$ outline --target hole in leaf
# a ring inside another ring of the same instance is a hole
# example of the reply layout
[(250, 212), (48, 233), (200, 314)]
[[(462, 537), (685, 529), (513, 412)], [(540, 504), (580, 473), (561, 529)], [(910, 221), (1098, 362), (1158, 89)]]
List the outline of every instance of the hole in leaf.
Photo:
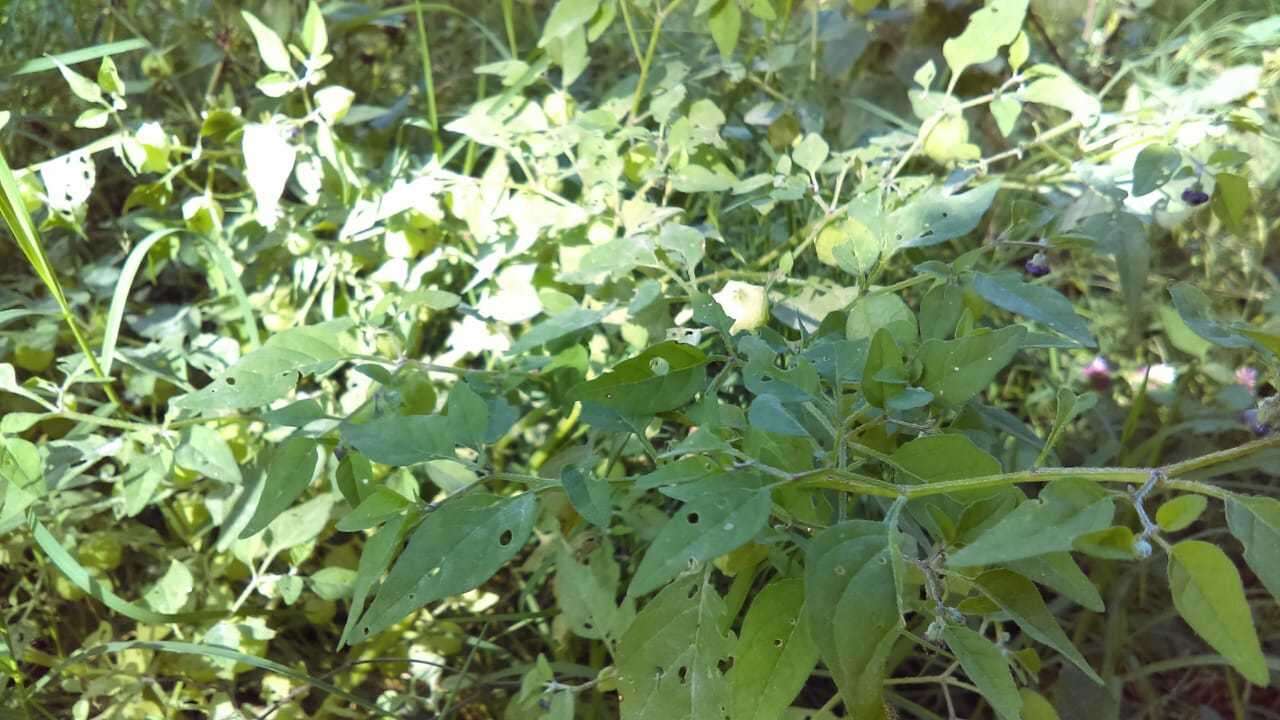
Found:
[[(688, 599), (692, 599), (697, 595), (698, 589), (697, 585), (692, 585), (688, 594)], [(693, 558), (689, 558), (689, 564), (691, 568), (694, 564)]]
[(230, 386), (234, 386), (236, 383), (236, 379), (233, 377), (226, 377), (225, 380), (226, 384)]
[(681, 666), (678, 670), (678, 677), (681, 684), (685, 684), (687, 680), (688, 670), (687, 666)]
[(687, 516), (687, 521), (691, 524), (697, 524), (700, 520), (700, 515), (696, 512), (690, 512)]
[(584, 629), (591, 630), (594, 628), (593, 623), (592, 623), (588, 621), (583, 623), (583, 625)]
[(784, 640), (780, 638), (776, 638), (773, 643), (776, 648), (782, 648), (784, 645)]
[(734, 665), (734, 658), (730, 655), (719, 660), (717, 667), (720, 673), (723, 675), (727, 674)]
[(512, 541), (514, 536), (512, 531), (509, 529), (503, 532), (499, 538), (499, 543), (501, 546), (505, 546), (509, 545)]

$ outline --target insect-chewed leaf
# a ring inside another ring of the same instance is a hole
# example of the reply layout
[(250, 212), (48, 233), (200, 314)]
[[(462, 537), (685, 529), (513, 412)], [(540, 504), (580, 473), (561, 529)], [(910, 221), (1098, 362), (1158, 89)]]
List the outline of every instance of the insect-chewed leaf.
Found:
[(214, 381), (200, 390), (174, 399), (171, 403), (174, 407), (202, 411), (242, 409), (266, 405), (288, 394), (294, 387), (300, 373), (322, 372), (348, 356), (342, 347), (344, 334), (353, 324), (348, 320), (337, 320), (316, 325), (291, 329), (271, 336), (262, 347), (247, 354)]
[(1000, 48), (1013, 42), (1019, 34), (1028, 6), (1028, 0), (991, 0), (987, 7), (980, 9), (971, 16), (965, 30), (958, 36), (948, 39), (943, 46), (943, 54), (953, 73), (958, 76), (968, 66), (984, 63), (995, 58)]
[(503, 497), (480, 493), (470, 493), (445, 502), (440, 508), (430, 513), (413, 534), (357, 627), (355, 634), (363, 639), (377, 634), (426, 604), (473, 589), (497, 573), (524, 545), (532, 530), (537, 501), (532, 493)]
[(1055, 649), (1079, 668), (1087, 676), (1101, 686), (1102, 680), (1074, 646), (1058, 624), (1031, 581), (1011, 571), (1005, 570), (993, 570), (983, 574), (975, 580), (976, 585), (1007, 614), (1027, 635)]
[(978, 633), (964, 626), (950, 625), (944, 631), (944, 638), (966, 673), (982, 693), (983, 697), (992, 705), (1003, 720), (1018, 720), (1021, 716), (1022, 699), (1012, 678), (1007, 660), (993, 643)]
[[(686, 501), (677, 514), (665, 524), (647, 551), (628, 589), (628, 596), (636, 597), (655, 590), (695, 564), (709, 560), (731, 551), (751, 540), (767, 523), (771, 508), (770, 490), (761, 487), (757, 477), (749, 473), (737, 473), (733, 475), (720, 475), (698, 483), (676, 486)], [(698, 485), (715, 489), (700, 493)]]
[(1024, 559), (1055, 552), (1071, 551), (1075, 537), (1109, 527), (1114, 513), (1114, 501), (1095, 485), (1083, 480), (1068, 479), (1052, 482), (1042, 490), (1039, 498), (1025, 501), (970, 544), (950, 556), (947, 564), (957, 567), (994, 564)]
[(719, 629), (726, 611), (724, 602), (706, 578), (690, 577), (668, 586), (639, 613), (620, 641), (616, 655), (623, 720), (673, 720), (687, 718), (718, 720), (729, 717), (729, 690), (723, 667), (735, 653), (736, 637)]
[(891, 214), (886, 223), (887, 227), (897, 229), (892, 240), (887, 241), (889, 247), (886, 254), (891, 254), (899, 248), (932, 246), (965, 235), (975, 228), (991, 205), (1000, 184), (998, 181), (992, 181), (961, 193), (949, 194), (939, 186), (925, 191)]
[(728, 676), (731, 690), (731, 717), (735, 720), (770, 720), (783, 716), (809, 677), (817, 661), (818, 653), (810, 631), (808, 617), (804, 612), (804, 584), (801, 578), (785, 578), (770, 583), (753, 600), (744, 622), (734, 665)]
[(674, 341), (667, 341), (650, 347), (639, 355), (617, 365), (607, 374), (577, 386), (571, 393), (570, 398), (603, 406), (626, 416), (641, 417), (675, 409), (686, 403), (705, 386), (707, 357), (698, 348)]
[(1280, 500), (1267, 497), (1237, 497), (1229, 500), (1226, 505), (1228, 526), (1231, 532), (1245, 546), (1244, 559), (1274, 597), (1280, 599), (1280, 537)]
[(932, 392), (940, 405), (950, 408), (958, 408), (982, 391), (1011, 360), (1020, 348), (1026, 336), (1026, 329), (1020, 326), (1013, 326), (990, 332), (978, 333), (947, 341), (933, 339), (922, 344), (919, 357), (923, 367), (923, 373), (919, 385)]
[(606, 539), (585, 558), (585, 563), (579, 562), (568, 542), (560, 542), (557, 550), (554, 589), (560, 611), (575, 635), (591, 639), (606, 638), (616, 640), (623, 635), (636, 613), (634, 600), (626, 597), (620, 606), (616, 601), (621, 569), (614, 559), (612, 545)]
[(1175, 544), (1169, 554), (1168, 574), (1173, 601), (1176, 609), (1190, 627), (1214, 649), (1225, 657), (1247, 679), (1256, 685), (1265, 686), (1269, 683), (1269, 672), (1259, 642), (1248, 603), (1237, 568), (1221, 549), (1204, 541), (1187, 540)]
[(814, 537), (806, 553), (805, 606), (813, 638), (852, 717), (874, 720), (884, 717), (882, 686), (888, 658), (903, 626), (899, 603), (900, 580), (895, 573), (891, 555), (893, 551), (885, 524), (870, 521), (854, 520), (827, 528)]

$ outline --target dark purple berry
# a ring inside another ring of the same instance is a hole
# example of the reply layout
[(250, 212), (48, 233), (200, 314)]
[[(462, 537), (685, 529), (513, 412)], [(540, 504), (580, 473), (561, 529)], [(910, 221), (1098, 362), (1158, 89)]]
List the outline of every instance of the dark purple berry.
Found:
[(1269, 424), (1261, 422), (1257, 409), (1250, 409), (1242, 412), (1242, 420), (1256, 436), (1261, 437), (1267, 436), (1271, 433), (1272, 429)]
[(1024, 268), (1029, 275), (1035, 278), (1043, 277), (1051, 272), (1051, 268), (1049, 264), (1048, 259), (1043, 252), (1037, 252), (1032, 258), (1025, 263)]
[(1202, 205), (1210, 200), (1210, 195), (1198, 188), (1189, 188), (1181, 193), (1181, 198), (1184, 203), (1193, 206), (1197, 206)]

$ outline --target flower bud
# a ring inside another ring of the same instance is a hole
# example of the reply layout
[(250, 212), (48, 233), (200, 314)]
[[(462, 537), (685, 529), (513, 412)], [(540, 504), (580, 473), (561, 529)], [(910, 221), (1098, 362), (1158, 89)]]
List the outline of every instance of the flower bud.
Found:
[(731, 334), (754, 330), (767, 324), (769, 311), (766, 293), (763, 287), (737, 281), (729, 281), (720, 292), (713, 295), (714, 299), (734, 322), (730, 330)]
[(1152, 555), (1153, 549), (1151, 543), (1144, 538), (1143, 538), (1136, 541), (1133, 549), (1136, 556), (1140, 559), (1147, 559)]
[(1100, 391), (1106, 390), (1110, 386), (1112, 377), (1112, 368), (1103, 356), (1098, 355), (1090, 363), (1083, 368), (1081, 372), (1083, 377), (1088, 385), (1095, 390)]
[(1043, 277), (1051, 272), (1051, 268), (1047, 257), (1044, 252), (1040, 251), (1035, 254), (1032, 258), (1025, 263), (1024, 267), (1026, 272), (1031, 276), (1035, 278)]

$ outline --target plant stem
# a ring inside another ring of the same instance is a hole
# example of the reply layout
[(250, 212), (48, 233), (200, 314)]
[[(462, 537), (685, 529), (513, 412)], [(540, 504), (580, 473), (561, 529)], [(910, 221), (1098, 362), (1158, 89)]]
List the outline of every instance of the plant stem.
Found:
[(628, 116), (628, 122), (633, 122), (639, 114), (641, 102), (655, 55), (663, 24), (669, 15), (673, 12), (682, 4), (683, 0), (672, 0), (672, 2), (657, 12), (645, 55), (641, 63), (640, 75), (633, 95), (631, 109)]
[(423, 9), (420, 0), (415, 0), (414, 6), (417, 28), (419, 51), (423, 67), (428, 117), (433, 139), (433, 148), (436, 155), (442, 154), (443, 148), (440, 132), (435, 93), (433, 73), (429, 44), (424, 18)]
[(1043, 468), (917, 485), (904, 485), (885, 482), (874, 478), (833, 468), (825, 468), (795, 475), (793, 479), (805, 487), (820, 487), (873, 496), (910, 499), (1000, 487), (1024, 483), (1043, 483), (1066, 478), (1083, 478), (1091, 481), (1140, 485), (1146, 483), (1154, 472), (1160, 472), (1165, 479), (1160, 482), (1167, 487), (1224, 500), (1234, 496), (1229, 491), (1201, 481), (1177, 479), (1182, 476), (1252, 456), (1262, 451), (1280, 447), (1280, 435), (1275, 435), (1230, 449), (1215, 452), (1159, 468), (1080, 467)]

